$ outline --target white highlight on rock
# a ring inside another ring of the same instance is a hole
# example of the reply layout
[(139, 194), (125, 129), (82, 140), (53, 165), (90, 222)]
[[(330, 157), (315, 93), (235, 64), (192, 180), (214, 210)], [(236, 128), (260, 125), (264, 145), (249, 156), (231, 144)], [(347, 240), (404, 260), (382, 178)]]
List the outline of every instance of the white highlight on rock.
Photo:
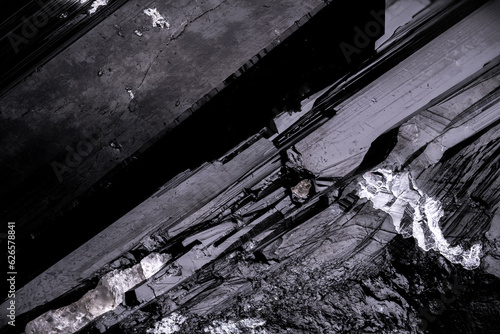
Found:
[(263, 320), (252, 318), (247, 318), (241, 320), (237, 322), (230, 320), (226, 322), (218, 321), (214, 321), (211, 326), (204, 328), (204, 333), (217, 334), (238, 334), (242, 333), (259, 334), (266, 334), (267, 332), (263, 329), (257, 330), (256, 328), (264, 325), (266, 322)]
[(180, 330), (180, 325), (185, 322), (187, 318), (175, 312), (159, 321), (155, 324), (154, 328), (148, 329), (145, 333), (162, 334), (171, 334), (176, 332)]
[(120, 270), (114, 270), (105, 274), (100, 280), (96, 288), (89, 291), (79, 300), (67, 306), (54, 310), (49, 311), (45, 313), (28, 323), (25, 330), (26, 334), (74, 333), (99, 316), (114, 309), (124, 301), (125, 292), (152, 276), (162, 268), (172, 257), (167, 254), (151, 253), (131, 268)]
[[(89, 10), (89, 14), (93, 14), (97, 11), (99, 7), (104, 6), (108, 4), (108, 0), (95, 0), (92, 4), (90, 9)], [(83, 4), (87, 3), (90, 0), (80, 0), (80, 3)]]
[(135, 95), (134, 95), (132, 90), (130, 89), (126, 89), (128, 93), (131, 100), (134, 99)]
[[(425, 251), (432, 249), (438, 251), (446, 258), (453, 263), (458, 263), (468, 270), (477, 268), (480, 264), (480, 255), (482, 248), (481, 244), (475, 244), (468, 250), (464, 250), (459, 246), (451, 247), (443, 235), (438, 222), (444, 214), (441, 203), (425, 194), (418, 188), (409, 172), (394, 173), (390, 170), (380, 168), (364, 174), (358, 194), (361, 198), (366, 198), (372, 202), (374, 207), (391, 215), (396, 231), (406, 238), (412, 236), (416, 239), (418, 246)], [(407, 218), (413, 210), (411, 225), (409, 219), (403, 220), (406, 211)]]
[(147, 256), (141, 260), (140, 264), (142, 268), (145, 278), (147, 279), (151, 277), (160, 270), (163, 265), (170, 260), (171, 256), (168, 254), (152, 253)]
[(168, 21), (160, 14), (156, 8), (148, 8), (143, 11), (144, 13), (152, 18), (152, 26), (155, 27), (159, 27), (162, 29), (169, 29), (170, 25)]

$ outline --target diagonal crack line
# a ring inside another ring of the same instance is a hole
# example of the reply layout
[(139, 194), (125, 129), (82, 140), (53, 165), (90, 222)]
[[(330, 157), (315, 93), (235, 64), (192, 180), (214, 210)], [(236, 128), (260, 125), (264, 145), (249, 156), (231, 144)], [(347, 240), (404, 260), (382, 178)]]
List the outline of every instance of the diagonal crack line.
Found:
[(190, 20), (186, 23), (181, 31), (176, 36), (172, 35), (172, 36), (167, 44), (167, 45), (172, 41), (177, 39), (183, 35), (185, 31), (188, 26), (211, 12), (216, 10), (224, 4), (225, 4), (227, 0), (224, 0), (216, 6), (202, 13), (194, 18)]
[(214, 7), (204, 12), (193, 19), (188, 23), (188, 24), (192, 23), (197, 20), (209, 13), (215, 10), (216, 10), (224, 4), (225, 4), (227, 0), (223, 0), (223, 1)]
[[(137, 89), (140, 89), (146, 78), (153, 64), (155, 63), (159, 56), (161, 52), (161, 51), (162, 50), (158, 51), (156, 55), (149, 65)], [(170, 41), (169, 42), (170, 44)], [(167, 44), (168, 46), (168, 43)]]

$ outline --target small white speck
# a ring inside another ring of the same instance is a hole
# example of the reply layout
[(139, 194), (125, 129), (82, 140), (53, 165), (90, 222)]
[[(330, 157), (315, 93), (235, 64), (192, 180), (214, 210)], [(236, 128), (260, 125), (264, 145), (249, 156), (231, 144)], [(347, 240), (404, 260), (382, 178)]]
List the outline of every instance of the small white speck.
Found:
[(129, 88), (126, 89), (130, 97), (130, 99), (134, 99), (135, 96), (134, 95), (131, 89)]

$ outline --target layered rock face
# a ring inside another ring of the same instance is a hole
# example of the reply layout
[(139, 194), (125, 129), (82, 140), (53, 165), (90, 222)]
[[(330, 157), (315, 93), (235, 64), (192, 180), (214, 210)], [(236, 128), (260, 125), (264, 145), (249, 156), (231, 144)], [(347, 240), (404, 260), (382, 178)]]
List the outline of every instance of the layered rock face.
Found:
[[(42, 302), (29, 284), (21, 293), (39, 298), (32, 303), (56, 304), (62, 293), (81, 286), (83, 280), (100, 279), (97, 287), (87, 284), (92, 301), (86, 295), (69, 306), (39, 314), (25, 327), (28, 333), (280, 333), (495, 333), (500, 326), (500, 230), (499, 207), (500, 119), (500, 36), (495, 15), (500, 13), (500, 2), (494, 1), (484, 5), (403, 60), (392, 62), (387, 53), (372, 65), (388, 66), (382, 74), (369, 67), (302, 102), (301, 118), (284, 113), (276, 117), (278, 133), (270, 137), (259, 133), (215, 161), (178, 175), (139, 206), (64, 260), (72, 271), (60, 280), (60, 290), (45, 280), (67, 270), (59, 263), (35, 280), (52, 294)], [(70, 321), (72, 327), (56, 326), (63, 312), (76, 312), (72, 308), (81, 308), (86, 320)], [(143, 259), (160, 259), (147, 270)], [(119, 287), (110, 281), (121, 276)], [(77, 262), (86, 251), (86, 263)]]
[[(235, 306), (219, 313), (203, 316), (190, 313), (184, 313), (189, 319), (179, 327), (178, 333), (377, 333), (495, 333), (499, 324), (498, 317), (499, 297), (498, 292), (499, 280), (479, 270), (466, 270), (460, 266), (452, 265), (436, 252), (424, 252), (411, 240), (398, 236), (389, 243), (385, 251), (373, 260), (378, 267), (369, 269), (364, 276), (346, 278), (342, 273), (349, 269), (345, 266), (339, 266), (334, 263), (325, 264), (315, 270), (309, 270), (301, 263), (287, 266), (279, 275), (260, 276), (252, 295), (239, 298)], [(212, 330), (222, 323), (235, 323), (249, 317), (260, 320), (262, 324), (254, 329), (237, 326), (238, 330), (217, 332)], [(149, 323), (140, 323), (141, 317), (122, 325), (122, 330), (131, 332), (148, 328)], [(142, 314), (142, 320), (160, 310), (151, 308)]]

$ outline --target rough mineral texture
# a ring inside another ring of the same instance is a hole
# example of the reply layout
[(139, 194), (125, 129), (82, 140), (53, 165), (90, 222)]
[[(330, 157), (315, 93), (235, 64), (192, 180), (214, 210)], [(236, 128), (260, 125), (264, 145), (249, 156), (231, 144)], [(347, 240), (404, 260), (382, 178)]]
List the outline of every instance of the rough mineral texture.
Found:
[[(279, 333), (497, 333), (500, 326), (500, 81), (500, 1), (489, 1), (482, 5), (445, 2), (451, 13), (438, 6), (443, 2), (421, 1), (411, 22), (394, 32), (383, 52), (375, 54), (353, 72), (302, 99), (298, 112), (276, 112), (271, 124), (214, 159), (185, 170), (155, 189), (152, 195), (20, 289), (18, 298), (27, 300), (20, 315), (26, 320), (26, 334), (73, 333), (156, 333), (264, 334)], [(464, 18), (450, 23), (457, 13)], [(156, 29), (169, 30), (166, 22)]]

